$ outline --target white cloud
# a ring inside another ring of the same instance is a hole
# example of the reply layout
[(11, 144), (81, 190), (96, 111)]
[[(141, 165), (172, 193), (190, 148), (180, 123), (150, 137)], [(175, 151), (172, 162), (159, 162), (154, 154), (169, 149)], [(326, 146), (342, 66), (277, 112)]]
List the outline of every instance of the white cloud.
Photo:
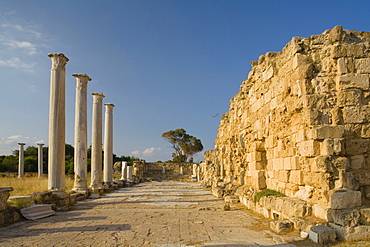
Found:
[(1, 43), (4, 45), (13, 48), (19, 48), (23, 50), (29, 55), (33, 55), (37, 53), (36, 50), (36, 45), (31, 43), (32, 42), (24, 41), (9, 40)]
[(34, 92), (38, 91), (36, 89), (36, 86), (34, 85), (30, 85), (32, 86), (29, 86), (30, 91)]
[(15, 58), (11, 58), (7, 60), (0, 60), (0, 66), (3, 67), (9, 67), (14, 68), (21, 69), (24, 71), (29, 72), (33, 72), (33, 70), (34, 64), (29, 64), (25, 63), (18, 58), (16, 56)]
[(131, 154), (131, 155), (136, 156), (137, 156), (141, 153), (140, 152), (139, 150), (134, 150), (136, 151), (132, 151)]
[(33, 28), (29, 26), (25, 27), (18, 24), (15, 24), (5, 23), (1, 25), (2, 28), (13, 29), (14, 29), (21, 32), (28, 33), (32, 34), (38, 38), (41, 37), (41, 33), (34, 30)]
[(14, 135), (12, 136), (0, 138), (0, 154), (4, 154), (7, 155), (11, 153), (12, 151), (20, 149), (18, 143), (22, 142), (26, 142), (27, 143), (30, 139), (30, 137), (26, 137), (19, 135)]
[(155, 151), (159, 151), (162, 149), (160, 148), (150, 147), (152, 148), (148, 148), (143, 151), (142, 154), (146, 156), (150, 156), (156, 153), (155, 152)]

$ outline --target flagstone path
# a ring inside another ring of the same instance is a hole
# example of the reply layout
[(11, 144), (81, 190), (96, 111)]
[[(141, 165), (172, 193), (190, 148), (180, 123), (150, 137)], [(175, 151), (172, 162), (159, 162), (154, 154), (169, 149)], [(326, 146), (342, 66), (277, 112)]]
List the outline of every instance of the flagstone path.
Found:
[[(273, 246), (285, 247), (298, 245), (303, 247), (301, 239), (294, 235), (288, 236), (275, 234), (269, 230), (267, 220), (253, 213), (240, 204), (233, 204), (230, 211), (223, 211), (224, 204), (223, 200), (213, 197), (211, 193), (200, 185), (196, 183), (169, 181), (162, 182), (148, 182), (120, 189), (104, 195), (98, 199), (90, 199), (77, 203), (70, 212), (58, 212), (52, 216), (35, 221), (24, 221), (5, 227), (0, 228), (0, 246), (128, 246), (151, 246), (158, 247), (167, 246), (171, 247), (188, 246)], [(312, 242), (308, 246), (314, 246)]]

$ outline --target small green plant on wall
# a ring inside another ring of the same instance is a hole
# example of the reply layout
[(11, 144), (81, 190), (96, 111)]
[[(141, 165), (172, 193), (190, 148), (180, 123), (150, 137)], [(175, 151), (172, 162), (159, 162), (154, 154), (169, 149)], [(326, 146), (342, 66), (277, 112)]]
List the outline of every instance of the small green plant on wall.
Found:
[(254, 203), (258, 203), (262, 197), (271, 196), (285, 197), (286, 195), (280, 192), (273, 190), (269, 189), (265, 189), (261, 191), (254, 194)]

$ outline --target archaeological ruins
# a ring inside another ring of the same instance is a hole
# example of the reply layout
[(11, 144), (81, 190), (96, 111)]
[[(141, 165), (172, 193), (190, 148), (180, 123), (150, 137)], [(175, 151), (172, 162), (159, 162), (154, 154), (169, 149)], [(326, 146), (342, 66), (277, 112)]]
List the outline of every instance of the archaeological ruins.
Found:
[[(229, 112), (222, 116), (214, 149), (205, 153), (205, 160), (202, 164), (202, 182), (212, 188), (214, 195), (221, 197), (232, 195), (236, 197), (249, 208), (273, 219), (289, 219), (299, 231), (307, 232), (317, 218), (329, 223), (329, 227), (335, 228), (342, 239), (361, 239), (370, 237), (370, 115), (370, 90), (369, 86), (370, 70), (370, 33), (344, 30), (339, 25), (321, 34), (305, 38), (295, 37), (279, 52), (270, 52), (259, 57), (258, 61), (252, 63), (252, 68), (246, 80), (241, 83), (240, 90), (230, 102)], [(262, 197), (257, 204), (253, 196), (265, 189), (282, 192), (287, 197)]]
[[(149, 163), (138, 161), (129, 166), (126, 161), (113, 164), (113, 104), (105, 104), (104, 145), (104, 162), (102, 162), (102, 110), (104, 94), (93, 92), (91, 181), (87, 181), (87, 84), (91, 79), (85, 74), (73, 74), (77, 81), (76, 92), (75, 139), (75, 185), (70, 193), (65, 192), (64, 156), (65, 140), (65, 66), (69, 59), (60, 53), (48, 54), (52, 61), (50, 94), (48, 192), (36, 192), (31, 197), (36, 202), (46, 204), (54, 203), (53, 209), (63, 209), (86, 197), (97, 198), (104, 192), (147, 181), (188, 178), (205, 186), (217, 197), (225, 200), (225, 210), (230, 210), (230, 204), (239, 203), (271, 220), (270, 227), (279, 234), (296, 229), (302, 238), (308, 237), (318, 244), (338, 240), (370, 240), (370, 32), (346, 31), (339, 25), (320, 34), (305, 38), (295, 37), (279, 52), (269, 52), (259, 57), (258, 61), (252, 62), (252, 68), (246, 80), (241, 83), (240, 90), (230, 101), (229, 111), (222, 116), (215, 142), (214, 150), (206, 151), (203, 162), (199, 164)], [(6, 217), (11, 218), (10, 222), (19, 220), (20, 216), (9, 210), (6, 202), (12, 187), (0, 187), (0, 226)], [(23, 143), (20, 143), (19, 176), (23, 177)], [(43, 211), (45, 215), (53, 214), (49, 205)], [(114, 181), (113, 172), (119, 173), (120, 179)], [(36, 214), (31, 210), (26, 213), (32, 217)], [(38, 144), (40, 157), (42, 152), (42, 144)], [(39, 177), (44, 173), (39, 165)]]

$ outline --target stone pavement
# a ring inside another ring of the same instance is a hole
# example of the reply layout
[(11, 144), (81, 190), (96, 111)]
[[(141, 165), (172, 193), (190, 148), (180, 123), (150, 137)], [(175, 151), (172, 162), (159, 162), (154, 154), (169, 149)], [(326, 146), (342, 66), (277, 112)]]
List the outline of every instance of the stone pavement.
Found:
[[(277, 246), (283, 247), (294, 246), (298, 243), (302, 243), (299, 237), (293, 235), (289, 236), (277, 235), (269, 230), (267, 220), (247, 210), (240, 204), (233, 204), (230, 211), (223, 211), (224, 204), (223, 200), (213, 197), (211, 193), (200, 185), (195, 183), (165, 181), (163, 182), (148, 182), (121, 189), (105, 195), (98, 199), (90, 199), (80, 202), (74, 206), (73, 210), (66, 212), (58, 212), (56, 215), (35, 221), (24, 221), (0, 229), (0, 246), (152, 246), (156, 247), (169, 246)], [(308, 245), (298, 245), (301, 246), (315, 246), (312, 242)]]

